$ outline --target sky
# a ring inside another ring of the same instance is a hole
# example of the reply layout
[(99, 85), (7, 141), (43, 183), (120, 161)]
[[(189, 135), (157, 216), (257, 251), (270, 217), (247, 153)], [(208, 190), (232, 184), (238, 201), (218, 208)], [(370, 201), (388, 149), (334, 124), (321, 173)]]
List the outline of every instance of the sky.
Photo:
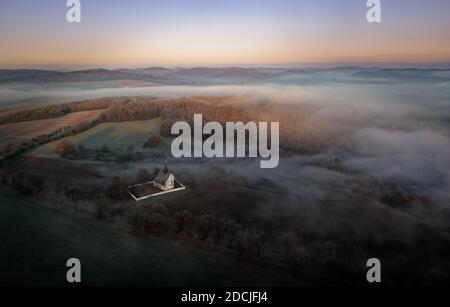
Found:
[(214, 65), (246, 65), (345, 62), (450, 62), (450, 0), (382, 0), (382, 22), (375, 24), (366, 22), (366, 0), (132, 0), (81, 0), (81, 24), (71, 24), (66, 21), (66, 0), (0, 0), (0, 68), (51, 68), (173, 66)]

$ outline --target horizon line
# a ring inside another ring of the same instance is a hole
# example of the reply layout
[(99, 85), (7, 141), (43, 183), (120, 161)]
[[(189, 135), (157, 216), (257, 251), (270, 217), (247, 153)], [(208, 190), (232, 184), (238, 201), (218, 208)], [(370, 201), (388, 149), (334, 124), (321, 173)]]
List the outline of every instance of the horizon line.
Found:
[(80, 71), (100, 69), (110, 70), (131, 69), (143, 69), (154, 68), (177, 69), (208, 68), (285, 68), (336, 68), (353, 66), (363, 68), (424, 68), (427, 66), (435, 68), (446, 64), (450, 69), (450, 59), (446, 61), (358, 61), (352, 61), (311, 62), (285, 63), (262, 63), (258, 64), (250, 63), (222, 64), (188, 64), (184, 65), (162, 64), (134, 65), (111, 65), (90, 65), (86, 64), (76, 65), (67, 65), (63, 66), (55, 65), (46, 66), (38, 65), (33, 65), (25, 66), (20, 65), (0, 67), (0, 70), (34, 70), (57, 71)]

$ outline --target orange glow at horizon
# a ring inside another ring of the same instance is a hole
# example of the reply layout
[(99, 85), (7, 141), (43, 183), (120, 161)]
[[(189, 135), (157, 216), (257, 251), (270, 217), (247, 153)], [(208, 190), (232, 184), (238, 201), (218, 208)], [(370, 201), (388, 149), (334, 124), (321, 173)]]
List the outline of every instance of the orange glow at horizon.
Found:
[(445, 9), (415, 1), (405, 11), (397, 2), (384, 2), (384, 10), (389, 13), (380, 25), (369, 24), (365, 19), (365, 7), (356, 6), (356, 1), (348, 1), (347, 7), (330, 0), (328, 6), (318, 1), (255, 1), (249, 0), (244, 3), (230, 0), (222, 3), (185, 0), (172, 5), (165, 2), (138, 1), (132, 5), (115, 2), (109, 6), (104, 6), (102, 1), (92, 1), (84, 3), (82, 24), (70, 24), (64, 21), (65, 7), (55, 7), (52, 1), (44, 1), (42, 10), (36, 10), (35, 5), (11, 2), (0, 12), (0, 68), (29, 67), (96, 67), (212, 65), (321, 63), (332, 62), (443, 62), (450, 61), (450, 20), (445, 13)]

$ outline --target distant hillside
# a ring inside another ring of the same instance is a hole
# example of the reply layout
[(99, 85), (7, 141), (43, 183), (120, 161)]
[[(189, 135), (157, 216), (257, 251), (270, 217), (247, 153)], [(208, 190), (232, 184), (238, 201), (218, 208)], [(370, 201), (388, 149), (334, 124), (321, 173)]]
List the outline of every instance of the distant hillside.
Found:
[(450, 81), (450, 69), (426, 69), (407, 68), (403, 69), (376, 69), (361, 71), (354, 74), (355, 77), (364, 78), (376, 78), (400, 80), (404, 80), (411, 81), (418, 80), (422, 81), (427, 80), (431, 82), (445, 82)]
[(64, 74), (62, 72), (54, 71), (39, 70), (27, 69), (19, 69), (17, 70), (0, 70), (0, 82), (4, 83), (9, 82), (38, 82), (44, 80), (48, 80), (49, 78), (53, 78)]
[[(215, 68), (208, 67), (176, 68), (153, 67), (130, 69), (118, 69), (110, 70), (101, 68), (66, 72), (45, 70), (22, 69), (16, 70), (0, 70), (0, 83), (24, 82), (22, 83), (77, 82), (116, 81), (134, 81), (140, 85), (144, 83), (158, 85), (205, 85), (228, 84), (250, 84), (263, 81), (274, 82), (283, 78), (298, 77), (307, 77), (313, 74), (346, 74), (354, 78), (378, 78), (410, 81), (426, 79), (433, 82), (450, 81), (450, 69), (386, 68), (365, 68), (354, 66), (342, 66), (329, 68), (272, 68), (268, 67), (252, 68), (233, 67)], [(133, 82), (129, 83), (124, 82), (124, 84), (133, 84)]]
[(118, 81), (133, 80), (149, 82), (167, 85), (175, 85), (181, 83), (171, 78), (168, 78), (159, 74), (143, 74), (136, 70), (125, 71), (123, 70), (92, 69), (88, 70), (84, 70), (67, 72), (36, 70), (0, 70), (0, 83), (22, 82), (31, 83), (62, 82), (75, 82), (98, 81)]
[(106, 81), (141, 81), (164, 85), (185, 85), (235, 83), (249, 83), (257, 81), (266, 80), (280, 76), (307, 73), (307, 71), (298, 69), (254, 68), (229, 67), (225, 68), (210, 68), (206, 67), (180, 68), (148, 67), (150, 68), (124, 69), (108, 70), (103, 68), (65, 72), (40, 70), (0, 70), (0, 83), (24, 82), (29, 83), (66, 82), (83, 82)]

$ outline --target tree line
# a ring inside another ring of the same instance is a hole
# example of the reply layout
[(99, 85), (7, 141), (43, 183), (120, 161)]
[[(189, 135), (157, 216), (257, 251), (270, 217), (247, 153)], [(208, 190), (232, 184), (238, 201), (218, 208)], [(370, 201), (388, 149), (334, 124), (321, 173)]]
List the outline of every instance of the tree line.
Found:
[(0, 119), (0, 124), (52, 118), (75, 112), (99, 109), (105, 109), (96, 120), (85, 121), (59, 129), (47, 135), (42, 135), (18, 144), (9, 144), (0, 156), (0, 161), (17, 155), (36, 146), (75, 134), (90, 128), (101, 122), (119, 122), (145, 120), (161, 117), (163, 121), (161, 136), (170, 137), (173, 123), (183, 121), (193, 124), (194, 114), (202, 113), (205, 121), (216, 121), (224, 125), (228, 122), (247, 122), (251, 121), (260, 122), (280, 122), (280, 147), (289, 150), (299, 151), (305, 153), (314, 153), (324, 149), (336, 141), (326, 134), (315, 128), (305, 114), (294, 105), (282, 104), (274, 102), (270, 103), (246, 96), (198, 96), (164, 99), (157, 99), (153, 97), (118, 97), (81, 101), (18, 112)]

